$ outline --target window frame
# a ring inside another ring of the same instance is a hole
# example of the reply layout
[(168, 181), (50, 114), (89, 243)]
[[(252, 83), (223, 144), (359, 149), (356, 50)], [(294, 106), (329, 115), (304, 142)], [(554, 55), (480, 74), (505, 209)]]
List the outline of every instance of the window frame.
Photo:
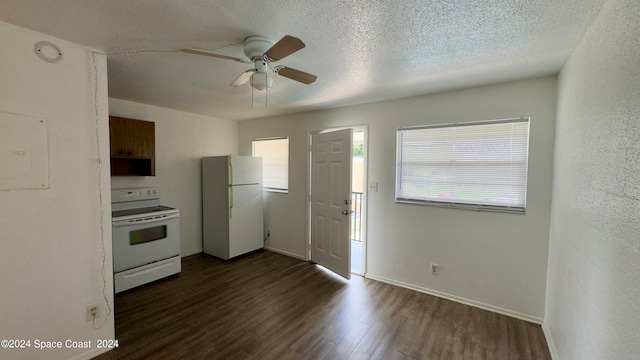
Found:
[[(252, 140), (252, 156), (257, 157), (263, 157), (263, 191), (286, 194), (289, 192), (290, 154), (290, 140), (288, 136), (278, 136), (280, 137), (275, 137), (257, 138)], [(275, 140), (287, 140), (287, 173), (286, 177), (287, 179), (287, 187), (285, 188), (266, 186), (264, 182), (264, 169), (265, 165), (264, 160), (264, 156), (255, 156), (255, 143), (262, 141), (273, 141)]]
[[(530, 148), (530, 117), (521, 117), (521, 118), (460, 122), (444, 124), (425, 125), (401, 127), (397, 128), (396, 135), (396, 168), (395, 191), (395, 202), (400, 203), (413, 204), (480, 211), (485, 211), (524, 214), (526, 213), (526, 202), (528, 187), (529, 152)], [(526, 135), (526, 151), (524, 171), (524, 197), (522, 206), (506, 205), (493, 205), (468, 202), (460, 202), (444, 200), (423, 199), (407, 196), (401, 196), (402, 174), (402, 150), (401, 133), (408, 131), (452, 127), (459, 128), (467, 126), (486, 125), (505, 123), (517, 123), (520, 122), (527, 122)]]

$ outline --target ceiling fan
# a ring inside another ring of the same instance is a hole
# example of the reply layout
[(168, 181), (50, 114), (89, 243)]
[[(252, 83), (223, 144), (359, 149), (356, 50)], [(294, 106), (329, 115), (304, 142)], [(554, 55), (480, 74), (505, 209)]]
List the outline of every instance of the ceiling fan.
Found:
[(273, 77), (269, 74), (272, 72), (281, 76), (306, 84), (312, 84), (318, 77), (305, 72), (281, 65), (272, 67), (270, 63), (280, 60), (307, 46), (299, 39), (290, 35), (286, 35), (275, 44), (271, 39), (263, 36), (251, 36), (245, 39), (244, 44), (244, 52), (248, 59), (234, 57), (193, 49), (180, 49), (181, 52), (207, 56), (249, 64), (253, 63), (255, 68), (246, 70), (230, 83), (230, 86), (240, 86), (250, 81), (252, 87), (257, 90), (271, 89), (273, 82)]

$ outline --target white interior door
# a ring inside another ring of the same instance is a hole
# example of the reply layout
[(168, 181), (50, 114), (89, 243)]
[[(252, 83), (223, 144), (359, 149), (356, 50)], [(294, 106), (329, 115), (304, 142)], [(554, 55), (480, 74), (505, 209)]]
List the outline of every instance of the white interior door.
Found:
[(350, 280), (351, 268), (350, 246), (351, 176), (352, 136), (352, 129), (338, 131), (312, 135), (311, 206), (311, 260)]

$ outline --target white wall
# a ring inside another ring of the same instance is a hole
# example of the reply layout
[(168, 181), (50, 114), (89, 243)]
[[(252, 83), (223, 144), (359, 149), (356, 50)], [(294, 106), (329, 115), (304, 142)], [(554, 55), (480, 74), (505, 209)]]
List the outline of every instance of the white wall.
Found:
[[(0, 359), (49, 359), (88, 358), (97, 353), (95, 339), (114, 339), (113, 310), (103, 325), (86, 321), (85, 306), (99, 302), (107, 315), (107, 303), (113, 309), (110, 213), (106, 58), (97, 54), (95, 68), (91, 51), (84, 47), (0, 22), (0, 111), (46, 118), (48, 135), (49, 189), (0, 191), (0, 339), (31, 339), (31, 349), (12, 350), (0, 348)], [(45, 63), (34, 54), (34, 45), (41, 40), (51, 41), (61, 48), (64, 56), (58, 64)], [(93, 349), (75, 350), (71, 349), (35, 350), (35, 339), (46, 341), (92, 341)]]
[[(369, 155), (368, 180), (379, 183), (379, 192), (369, 192), (367, 276), (381, 280), (427, 291), (531, 320), (541, 322), (544, 311), (545, 285), (547, 261), (556, 99), (556, 76), (343, 108), (241, 122), (239, 128), (239, 154), (251, 155), (251, 142), (255, 137), (290, 136), (290, 194), (267, 193), (266, 200), (265, 229), (272, 231), (266, 246), (291, 255), (305, 258), (307, 212), (306, 187), (308, 162), (307, 131), (350, 125), (369, 124)], [(526, 215), (479, 212), (394, 203), (396, 127), (402, 126), (516, 117), (531, 116), (529, 184)], [(428, 266), (431, 261), (441, 265), (441, 274), (437, 277), (428, 275)]]
[(640, 359), (638, 328), (640, 322), (640, 3), (636, 0), (612, 0), (607, 2), (560, 74), (549, 257), (546, 309), (544, 328), (559, 359)]
[(109, 115), (155, 122), (156, 139), (156, 177), (111, 177), (113, 189), (130, 187), (157, 186), (160, 192), (161, 204), (180, 209), (181, 241), (181, 249), (182, 257), (202, 252), (202, 227), (201, 174), (200, 159), (205, 156), (237, 154), (237, 132), (238, 126), (236, 122), (154, 106), (110, 98), (109, 103)]

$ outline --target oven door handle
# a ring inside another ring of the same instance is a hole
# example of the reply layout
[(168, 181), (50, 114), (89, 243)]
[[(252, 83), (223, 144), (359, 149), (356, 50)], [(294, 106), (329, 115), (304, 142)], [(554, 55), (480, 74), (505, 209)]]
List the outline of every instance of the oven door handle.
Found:
[(169, 215), (165, 215), (139, 221), (131, 220), (113, 221), (112, 224), (113, 227), (122, 227), (135, 225), (142, 224), (146, 224), (156, 222), (163, 221), (175, 218), (179, 218), (179, 214), (173, 214)]

